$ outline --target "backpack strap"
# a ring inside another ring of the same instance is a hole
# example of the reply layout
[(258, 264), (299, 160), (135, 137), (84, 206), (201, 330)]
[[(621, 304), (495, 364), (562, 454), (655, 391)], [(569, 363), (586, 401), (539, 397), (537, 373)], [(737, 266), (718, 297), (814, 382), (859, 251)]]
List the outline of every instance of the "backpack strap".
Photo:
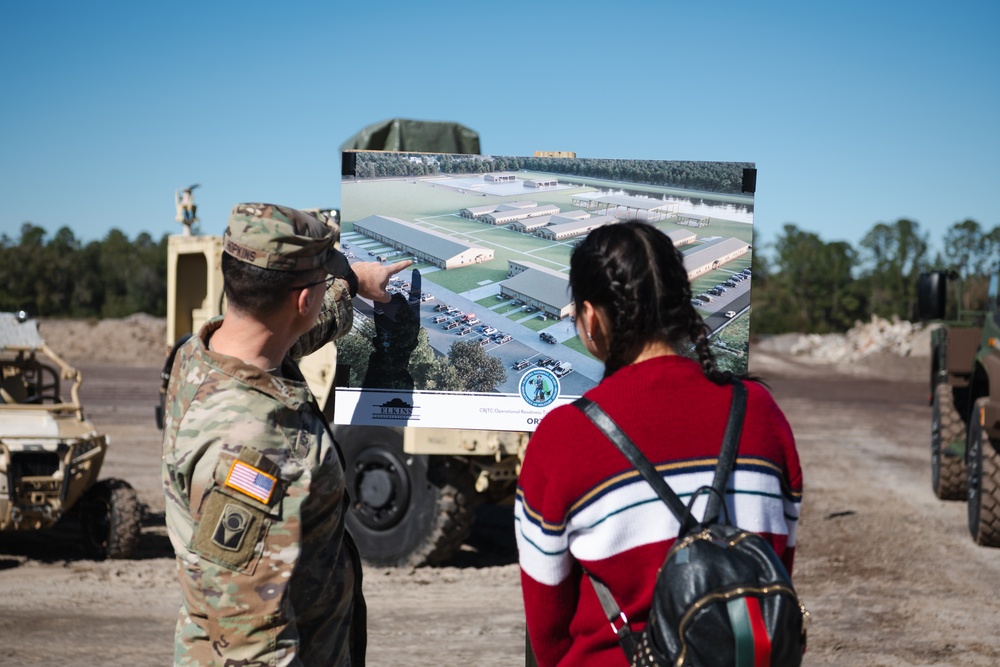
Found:
[(726, 494), (726, 489), (730, 475), (734, 466), (745, 415), (747, 399), (747, 389), (741, 380), (735, 378), (733, 386), (733, 393), (729, 417), (713, 481), (712, 488), (716, 493), (710, 493), (702, 523), (716, 523)]
[[(584, 397), (574, 400), (573, 405), (584, 413), (590, 420), (619, 450), (639, 472), (675, 516), (681, 524), (681, 533), (685, 532), (686, 523), (693, 527), (697, 524), (680, 499), (617, 423), (596, 403)], [(584, 571), (590, 580), (604, 612), (626, 656), (630, 659), (635, 653), (635, 644), (629, 622), (607, 586), (585, 569)]]
[[(621, 452), (646, 480), (675, 516), (680, 524), (679, 534), (684, 534), (698, 525), (692, 514), (630, 438), (598, 404), (583, 396), (571, 403), (587, 416), (590, 420)], [(735, 379), (729, 417), (712, 486), (717, 493), (710, 493), (704, 518), (705, 523), (716, 521), (724, 498), (729, 477), (734, 465), (746, 409), (747, 389), (740, 379)], [(631, 658), (635, 653), (635, 643), (628, 620), (606, 585), (588, 571), (584, 570), (591, 582), (603, 610), (627, 657)]]
[(584, 570), (590, 580), (604, 612), (624, 652), (629, 659), (636, 653), (637, 646), (628, 619), (615, 600), (608, 586), (590, 573)]
[[(596, 403), (583, 396), (571, 403), (584, 413), (597, 428), (610, 440), (638, 471), (676, 517), (680, 525), (679, 534), (684, 534), (697, 525), (689, 510), (619, 425)], [(703, 523), (711, 523), (717, 521), (730, 475), (734, 466), (745, 414), (748, 390), (741, 380), (735, 379), (733, 383), (733, 393), (729, 417), (712, 485), (716, 493), (709, 495)]]
[(619, 450), (638, 471), (675, 516), (681, 525), (680, 535), (697, 526), (695, 520), (687, 510), (684, 504), (631, 439), (609, 415), (596, 403), (584, 397), (580, 397), (571, 404), (583, 412), (590, 420)]

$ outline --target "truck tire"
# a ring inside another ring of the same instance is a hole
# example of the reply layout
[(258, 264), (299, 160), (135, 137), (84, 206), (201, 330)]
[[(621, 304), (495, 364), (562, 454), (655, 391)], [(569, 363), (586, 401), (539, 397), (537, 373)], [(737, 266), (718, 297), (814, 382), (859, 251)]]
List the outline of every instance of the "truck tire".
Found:
[(995, 547), (1000, 546), (1000, 456), (987, 434), (980, 424), (980, 408), (988, 399), (978, 399), (973, 409), (970, 421), (967, 450), (968, 508), (968, 519), (969, 529), (974, 541), (979, 545)]
[(931, 445), (931, 464), (932, 488), (936, 496), (942, 500), (963, 500), (966, 496), (966, 463), (963, 457), (951, 455), (947, 452), (948, 446), (951, 442), (964, 442), (966, 438), (966, 427), (954, 405), (954, 401), (951, 386), (941, 382), (935, 389), (932, 412)]
[(92, 557), (98, 560), (111, 559), (127, 559), (132, 556), (139, 541), (142, 513), (135, 491), (126, 481), (118, 479), (108, 479), (97, 482), (90, 488), (81, 500), (81, 536), (85, 550)]
[(383, 427), (361, 426), (345, 426), (337, 428), (336, 435), (346, 461), (347, 488), (351, 499), (351, 508), (347, 517), (347, 525), (364, 560), (374, 566), (418, 566), (439, 564), (455, 553), (468, 536), (474, 519), (475, 501), (474, 481), (468, 467), (459, 460), (448, 456), (409, 455), (403, 451), (403, 436), (401, 430)]

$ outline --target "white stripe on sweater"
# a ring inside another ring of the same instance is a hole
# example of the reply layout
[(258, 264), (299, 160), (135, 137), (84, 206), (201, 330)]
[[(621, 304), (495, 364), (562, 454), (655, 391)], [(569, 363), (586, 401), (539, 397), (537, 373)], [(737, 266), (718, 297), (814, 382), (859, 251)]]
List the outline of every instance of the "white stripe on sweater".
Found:
[[(629, 484), (602, 494), (572, 516), (564, 527), (545, 531), (535, 521), (526, 517), (524, 504), (519, 497), (515, 505), (516, 532), (521, 566), (528, 575), (543, 584), (556, 585), (568, 575), (574, 558), (586, 561), (603, 560), (637, 547), (675, 538), (679, 527), (677, 520), (644, 480), (636, 478)], [(734, 507), (734, 495), (726, 496), (731, 522), (746, 530), (788, 536), (789, 547), (795, 544), (796, 521), (786, 521), (786, 513), (792, 517), (798, 517), (799, 503), (786, 500), (781, 494), (780, 481), (775, 476), (754, 471), (738, 471), (734, 472), (733, 481), (739, 490), (738, 507)], [(686, 503), (688, 494), (712, 481), (712, 470), (669, 477), (671, 486)], [(702, 519), (706, 499), (702, 496), (697, 500), (693, 509), (696, 518)]]

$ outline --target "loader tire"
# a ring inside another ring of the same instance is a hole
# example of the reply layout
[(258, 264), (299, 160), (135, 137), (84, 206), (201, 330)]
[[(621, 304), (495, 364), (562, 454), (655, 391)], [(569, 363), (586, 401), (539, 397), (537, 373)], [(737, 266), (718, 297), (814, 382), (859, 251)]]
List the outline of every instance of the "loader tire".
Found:
[(989, 400), (984, 398), (975, 403), (970, 420), (967, 450), (968, 466), (967, 470), (968, 488), (968, 522), (971, 535), (976, 544), (993, 547), (1000, 547), (1000, 455), (980, 422), (981, 407)]
[(961, 443), (966, 441), (966, 428), (954, 404), (952, 390), (949, 385), (942, 383), (936, 386), (933, 400), (931, 438), (931, 474), (932, 488), (936, 496), (942, 500), (963, 500), (966, 496), (966, 463), (965, 458), (949, 452), (949, 445), (954, 442)]

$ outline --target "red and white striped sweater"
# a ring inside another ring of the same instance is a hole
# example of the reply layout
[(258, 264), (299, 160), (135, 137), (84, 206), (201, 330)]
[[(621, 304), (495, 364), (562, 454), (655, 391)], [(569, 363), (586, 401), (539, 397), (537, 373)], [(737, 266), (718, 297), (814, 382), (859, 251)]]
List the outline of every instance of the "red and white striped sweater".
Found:
[[(628, 665), (582, 566), (607, 584), (635, 630), (641, 628), (648, 616), (656, 574), (677, 534), (677, 520), (611, 442), (575, 407), (563, 406), (546, 415), (531, 439), (519, 479), (515, 515), (524, 602), (529, 633), (539, 665)], [(717, 385), (705, 378), (698, 363), (679, 356), (665, 356), (623, 368), (586, 393), (616, 421), (658, 469), (683, 501), (700, 486), (710, 485), (728, 417), (732, 387)], [(792, 568), (802, 488), (802, 475), (791, 429), (767, 389), (749, 381), (747, 410), (727, 504), (733, 524), (766, 536), (788, 568)], [(695, 516), (702, 516), (704, 497), (695, 504)]]

